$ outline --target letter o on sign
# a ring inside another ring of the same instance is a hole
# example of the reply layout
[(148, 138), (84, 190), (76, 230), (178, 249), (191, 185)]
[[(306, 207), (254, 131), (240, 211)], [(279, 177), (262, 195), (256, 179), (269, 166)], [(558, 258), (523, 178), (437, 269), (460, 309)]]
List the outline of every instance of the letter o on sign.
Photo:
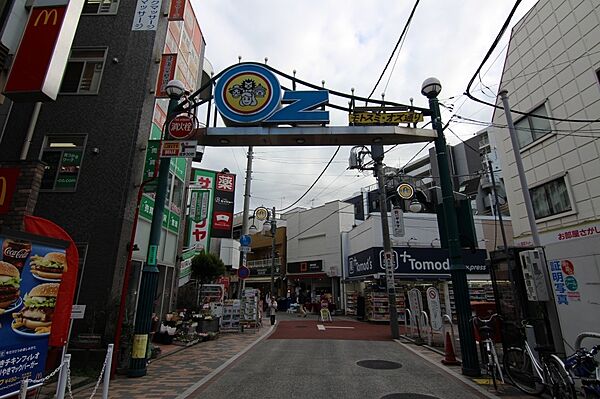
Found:
[(194, 119), (187, 115), (179, 115), (170, 121), (168, 125), (168, 132), (170, 136), (176, 139), (185, 139), (189, 137), (192, 133), (194, 128)]

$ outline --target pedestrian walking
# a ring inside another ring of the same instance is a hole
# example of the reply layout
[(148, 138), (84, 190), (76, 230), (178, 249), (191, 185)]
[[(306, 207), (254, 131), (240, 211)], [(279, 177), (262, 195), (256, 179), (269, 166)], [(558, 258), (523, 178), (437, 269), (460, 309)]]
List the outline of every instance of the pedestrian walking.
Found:
[(304, 294), (305, 293), (301, 291), (298, 297), (299, 311), (300, 314), (299, 317), (307, 317), (307, 313), (305, 307), (306, 298)]
[(272, 326), (275, 325), (275, 320), (277, 308), (277, 302), (275, 298), (276, 297), (271, 297), (271, 301), (269, 306), (270, 316), (270, 321)]

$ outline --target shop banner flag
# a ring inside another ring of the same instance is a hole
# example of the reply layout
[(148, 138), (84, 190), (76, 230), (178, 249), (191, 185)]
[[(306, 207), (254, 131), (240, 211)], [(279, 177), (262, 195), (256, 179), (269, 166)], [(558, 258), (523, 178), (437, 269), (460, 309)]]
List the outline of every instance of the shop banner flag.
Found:
[(77, 275), (77, 263), (70, 265), (66, 248), (70, 245), (65, 241), (7, 229), (0, 232), (0, 245), (2, 249), (0, 264), (0, 318), (0, 397), (17, 392), (23, 378), (41, 379), (44, 375), (49, 343), (53, 345), (52, 334), (55, 333), (62, 338), (62, 331), (68, 331), (69, 320), (60, 315), (66, 311), (61, 306), (66, 306), (70, 317), (72, 295), (65, 288), (70, 280), (69, 274)]
[(212, 226), (213, 232), (211, 237), (218, 238), (232, 238), (233, 219), (235, 192), (235, 175), (227, 173), (217, 173), (216, 178), (213, 213)]
[(67, 263), (61, 277), (58, 297), (55, 310), (49, 344), (52, 346), (62, 346), (67, 343), (69, 326), (74, 294), (78, 272), (79, 258), (77, 247), (69, 234), (64, 231), (61, 227), (46, 219), (33, 216), (25, 216), (24, 221), (25, 231), (34, 234), (66, 241), (69, 245), (66, 250), (66, 259)]

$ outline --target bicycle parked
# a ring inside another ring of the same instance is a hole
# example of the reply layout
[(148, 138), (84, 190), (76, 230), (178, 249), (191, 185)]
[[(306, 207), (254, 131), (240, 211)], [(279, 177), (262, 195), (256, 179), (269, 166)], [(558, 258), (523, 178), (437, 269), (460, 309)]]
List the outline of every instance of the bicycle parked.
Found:
[(600, 333), (585, 332), (578, 335), (575, 345), (576, 347), (576, 352), (565, 360), (565, 364), (566, 370), (570, 372), (573, 377), (581, 381), (581, 387), (585, 398), (600, 398), (600, 364), (595, 357), (600, 351), (600, 345), (595, 345), (589, 350), (581, 346), (581, 342), (586, 338), (596, 338), (600, 339)]
[(538, 395), (547, 390), (553, 399), (577, 399), (574, 381), (561, 359), (552, 353), (554, 349), (550, 347), (536, 346), (535, 350), (540, 356), (535, 355), (528, 341), (534, 342), (533, 327), (524, 322), (521, 328), (525, 330), (522, 347), (511, 347), (506, 350), (503, 361), (505, 372), (520, 391), (532, 395)]
[(504, 379), (500, 365), (493, 338), (494, 332), (494, 320), (502, 320), (501, 316), (497, 314), (492, 314), (489, 319), (482, 319), (476, 316), (471, 319), (475, 327), (478, 330), (481, 344), (483, 344), (485, 352), (484, 353), (484, 361), (487, 361), (486, 368), (488, 374), (492, 380), (495, 391), (498, 389), (497, 384), (498, 376), (503, 383)]

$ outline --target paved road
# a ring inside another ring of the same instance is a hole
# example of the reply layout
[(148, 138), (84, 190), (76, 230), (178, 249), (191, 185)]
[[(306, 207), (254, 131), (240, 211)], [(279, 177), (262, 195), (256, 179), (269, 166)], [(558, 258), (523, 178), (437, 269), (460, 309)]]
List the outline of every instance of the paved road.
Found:
[[(290, 323), (302, 323), (293, 321), (283, 321), (280, 325), (282, 330), (290, 330), (290, 340), (280, 333), (272, 336), (279, 338), (263, 340), (216, 377), (193, 394), (191, 398), (359, 398), (381, 398), (391, 394), (414, 394), (398, 397), (419, 399), (432, 398), (483, 398), (480, 394), (392, 341), (370, 341), (351, 339), (300, 339), (292, 333), (293, 327)], [(361, 367), (356, 363), (362, 360), (382, 360), (400, 363), (402, 368), (390, 370), (378, 370)], [(303, 330), (311, 327), (298, 327)]]

